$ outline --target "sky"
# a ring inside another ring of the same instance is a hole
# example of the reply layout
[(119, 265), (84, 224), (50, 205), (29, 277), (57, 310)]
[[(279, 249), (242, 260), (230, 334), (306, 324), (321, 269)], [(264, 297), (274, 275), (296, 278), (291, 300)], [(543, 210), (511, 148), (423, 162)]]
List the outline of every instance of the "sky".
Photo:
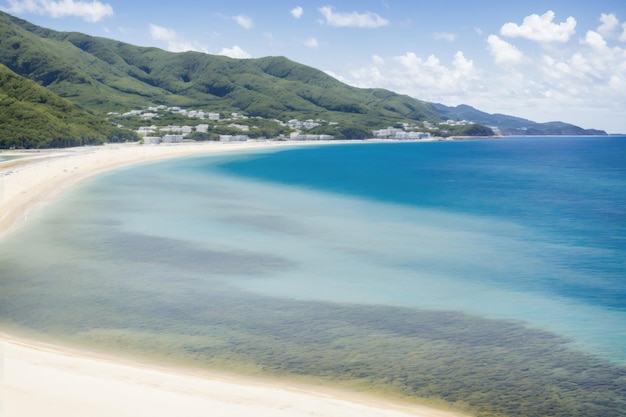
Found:
[(245, 59), (279, 55), (318, 69), (350, 85), (367, 88), (378, 87), (424, 100), (449, 105), (467, 104), (490, 113), (503, 113), (541, 122), (558, 120), (589, 128), (603, 129), (610, 133), (626, 133), (626, 0), (536, 0), (514, 1), (492, 0), (274, 0), (180, 1), (108, 0), (0, 0), (0, 9), (37, 25), (60, 31), (75, 31), (143, 46), (151, 46), (174, 52), (191, 50)]

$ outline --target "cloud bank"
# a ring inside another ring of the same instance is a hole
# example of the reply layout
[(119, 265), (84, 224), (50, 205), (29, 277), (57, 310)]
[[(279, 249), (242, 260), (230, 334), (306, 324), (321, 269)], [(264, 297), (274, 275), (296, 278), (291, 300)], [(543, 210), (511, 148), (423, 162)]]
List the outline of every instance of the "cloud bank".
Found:
[(500, 31), (501, 35), (509, 37), (519, 37), (538, 42), (567, 42), (574, 33), (577, 21), (572, 17), (568, 17), (565, 22), (558, 24), (553, 23), (555, 16), (554, 11), (548, 11), (540, 16), (536, 14), (525, 17), (521, 26), (514, 23), (507, 23), (503, 25)]
[(366, 12), (362, 13), (354, 11), (355, 12), (335, 12), (334, 8), (330, 6), (326, 6), (318, 9), (320, 13), (324, 16), (326, 25), (336, 27), (365, 28), (376, 28), (388, 25), (389, 21), (374, 13), (370, 12)]
[(247, 52), (240, 47), (236, 45), (231, 48), (224, 48), (220, 51), (219, 55), (222, 55), (227, 56), (231, 58), (242, 59), (248, 59), (253, 57)]
[[(506, 22), (498, 33), (484, 36), (484, 48), (493, 60), (474, 59), (473, 55), (459, 50), (452, 58), (443, 59), (433, 54), (423, 54), (413, 51), (394, 56), (374, 55), (370, 64), (350, 71), (339, 77), (342, 81), (364, 88), (380, 87), (429, 101), (442, 102), (451, 105), (466, 103), (486, 111), (521, 115), (539, 121), (562, 120), (562, 113), (573, 117), (565, 121), (589, 127), (598, 127), (598, 118), (621, 120), (626, 105), (626, 34), (626, 23), (619, 20), (615, 14), (601, 14), (597, 29), (576, 34), (576, 20), (572, 17), (561, 23), (555, 23), (555, 16), (551, 11), (541, 15), (534, 14), (525, 18), (521, 25)], [(539, 43), (539, 47), (519, 39), (529, 40)], [(549, 47), (556, 42), (559, 47)]]
[(8, 0), (9, 5), (7, 12), (16, 14), (29, 13), (41, 15), (46, 15), (55, 18), (61, 18), (71, 16), (83, 18), (85, 21), (94, 23), (99, 21), (114, 14), (112, 6), (96, 0), (91, 1), (71, 0), (61, 0), (57, 1), (49, 0)]
[(176, 52), (197, 51), (206, 53), (207, 49), (197, 41), (188, 41), (178, 35), (175, 30), (154, 24), (149, 24), (149, 32), (151, 39), (166, 43), (166, 49), (171, 52)]

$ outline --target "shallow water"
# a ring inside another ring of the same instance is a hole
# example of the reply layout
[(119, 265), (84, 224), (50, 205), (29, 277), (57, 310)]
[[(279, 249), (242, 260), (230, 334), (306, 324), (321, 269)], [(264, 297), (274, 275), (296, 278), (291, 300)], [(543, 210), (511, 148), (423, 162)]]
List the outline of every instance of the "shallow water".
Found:
[(3, 155), (0, 150), (0, 162), (3, 162), (16, 159), (22, 158), (25, 156), (21, 155)]
[[(543, 401), (566, 415), (582, 401), (605, 396), (614, 410), (624, 410), (626, 347), (625, 217), (626, 197), (626, 138), (513, 138), (500, 141), (345, 145), (188, 158), (128, 168), (93, 179), (56, 202), (20, 234), (1, 244), (0, 319), (6, 326), (19, 326), (64, 340), (176, 362), (282, 376), (311, 376), (375, 390), (456, 403), (458, 408), (494, 412), (492, 407), (505, 407), (507, 413), (528, 412), (527, 405), (503, 397), (532, 398), (545, 395), (531, 387), (563, 384), (563, 392)], [(581, 382), (580, 366), (594, 383)], [(484, 397), (476, 395), (477, 380), (483, 387)], [(508, 380), (501, 382), (504, 362)], [(566, 386), (575, 381), (581, 392)]]

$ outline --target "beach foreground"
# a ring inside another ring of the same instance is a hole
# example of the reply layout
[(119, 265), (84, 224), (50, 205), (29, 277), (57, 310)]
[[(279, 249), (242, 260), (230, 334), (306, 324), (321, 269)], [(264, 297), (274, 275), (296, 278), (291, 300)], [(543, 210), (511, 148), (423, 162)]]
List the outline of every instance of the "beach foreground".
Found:
[[(88, 352), (72, 351), (36, 342), (20, 340), (0, 334), (0, 414), (4, 417), (53, 416), (160, 416), (183, 415), (188, 417), (197, 415), (228, 416), (391, 416), (452, 416), (456, 414), (418, 406), (404, 407), (363, 396), (335, 392), (325, 393), (320, 390), (254, 381), (244, 378), (191, 375), (93, 355)], [(33, 212), (80, 180), (99, 173), (126, 165), (168, 158), (207, 153), (243, 150), (268, 146), (293, 145), (295, 143), (258, 142), (235, 144), (206, 143), (165, 146), (114, 145), (36, 152), (16, 160), (0, 163), (0, 236), (5, 237), (24, 223)]]
[(199, 377), (115, 361), (43, 345), (34, 345), (4, 337), (0, 343), (2, 363), (1, 415), (7, 417), (18, 416), (109, 417), (140, 416), (147, 415), (155, 417), (177, 415), (192, 416), (270, 416), (274, 417), (323, 416), (378, 416), (399, 417), (412, 416), (435, 417), (453, 416), (453, 414), (432, 409), (416, 407), (406, 408), (369, 399), (327, 394), (304, 389), (242, 380), (238, 381), (216, 377)]

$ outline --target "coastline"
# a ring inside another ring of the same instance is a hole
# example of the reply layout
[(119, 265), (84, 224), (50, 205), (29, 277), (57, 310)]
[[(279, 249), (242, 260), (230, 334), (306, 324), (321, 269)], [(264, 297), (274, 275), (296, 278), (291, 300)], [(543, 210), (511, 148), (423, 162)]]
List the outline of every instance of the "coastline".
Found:
[(2, 367), (2, 383), (0, 393), (0, 413), (5, 417), (21, 416), (81, 417), (87, 415), (95, 417), (150, 415), (156, 417), (178, 415), (189, 417), (210, 415), (214, 416), (297, 417), (312, 416), (329, 417), (339, 415), (349, 417), (460, 417), (460, 414), (419, 406), (405, 406), (366, 396), (301, 386), (254, 380), (250, 378), (218, 375), (196, 375), (172, 369), (164, 369), (126, 361), (15, 338), (0, 333), (0, 356)]
[[(119, 416), (144, 415), (163, 416), (175, 414), (193, 415), (282, 416), (377, 416), (402, 417), (407, 416), (440, 417), (462, 415), (429, 407), (405, 406), (357, 394), (335, 392), (325, 393), (322, 389), (299, 387), (289, 384), (258, 382), (246, 377), (227, 377), (219, 375), (189, 375), (174, 369), (163, 369), (96, 355), (83, 351), (76, 351), (35, 341), (27, 341), (0, 333), (0, 368), (2, 372), (0, 391), (0, 414), (6, 417), (39, 415), (58, 416)], [(0, 241), (18, 230), (31, 216), (64, 191), (88, 177), (125, 166), (171, 158), (216, 153), (242, 151), (280, 146), (317, 145), (342, 142), (316, 142), (195, 143), (170, 145), (111, 144), (104, 146), (28, 152), (25, 157), (0, 163)]]
[[(49, 149), (38, 151), (8, 151), (4, 155), (20, 155), (20, 158), (0, 162), (0, 241), (26, 221), (31, 213), (38, 209), (70, 187), (82, 180), (97, 174), (134, 164), (144, 163), (173, 158), (223, 152), (232, 152), (282, 146), (297, 146), (305, 143), (291, 142), (261, 141), (232, 143), (206, 142), (162, 145), (116, 144), (57, 149)], [(319, 144), (327, 142), (305, 142), (309, 144)]]

